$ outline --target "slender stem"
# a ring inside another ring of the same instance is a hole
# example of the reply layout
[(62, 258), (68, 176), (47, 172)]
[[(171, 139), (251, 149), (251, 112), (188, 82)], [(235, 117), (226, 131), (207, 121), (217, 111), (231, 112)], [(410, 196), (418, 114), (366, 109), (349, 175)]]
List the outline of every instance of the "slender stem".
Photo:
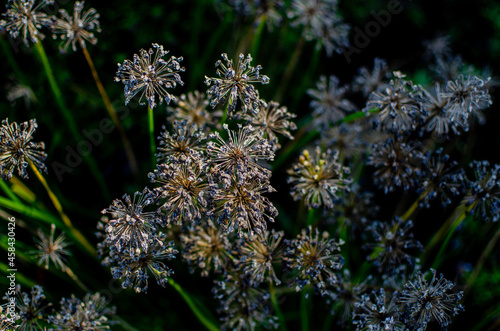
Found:
[(59, 219), (50, 214), (45, 212), (41, 210), (36, 209), (30, 206), (15, 202), (4, 197), (0, 196), (0, 206), (4, 207), (28, 217), (31, 217), (40, 221), (50, 224), (56, 224), (56, 226), (63, 226)]
[(492, 239), (489, 242), (485, 249), (482, 253), (472, 273), (469, 277), (466, 284), (465, 294), (464, 297), (469, 293), (469, 291), (474, 283), (482, 268), (487, 258), (493, 249), (500, 238), (500, 227), (499, 227)]
[(118, 130), (127, 155), (128, 160), (133, 174), (138, 178), (138, 168), (136, 158), (130, 143), (125, 133), (125, 131), (120, 121), (105, 89), (99, 77), (94, 64), (86, 47), (81, 47), (91, 71), (96, 84), (106, 108), (106, 109), (114, 124)]
[(278, 102), (281, 102), (284, 93), (295, 69), (297, 65), (299, 59), (303, 51), (306, 39), (302, 35), (297, 43), (294, 51), (286, 68), (278, 89), (278, 90), (274, 99)]
[[(430, 252), (430, 249), (434, 246), (436, 242), (440, 240), (445, 233), (448, 233), (444, 241), (441, 246), (439, 251), (434, 260), (432, 266), (435, 270), (441, 264), (442, 258), (447, 246), (453, 235), (458, 226), (463, 222), (470, 211), (474, 207), (474, 203), (469, 206), (470, 207), (465, 207), (465, 205), (460, 205), (464, 207), (462, 207), (460, 213), (447, 229), (448, 230), (442, 231), (442, 227), (438, 233), (439, 235), (438, 239), (433, 238), (429, 244), (430, 247), (428, 251), (426, 246), (426, 250), (423, 255), (426, 256), (426, 253)], [(444, 226), (450, 223), (447, 221)]]
[(65, 266), (64, 271), (84, 292), (89, 292), (89, 290), (78, 278), (69, 267)]
[(156, 151), (156, 147), (154, 135), (154, 113), (150, 106), (148, 104), (148, 124), (150, 139), (150, 148), (151, 150), (152, 166), (154, 170), (156, 163), (156, 156), (155, 158)]
[(114, 320), (118, 321), (119, 325), (124, 329), (128, 331), (139, 331), (138, 329), (132, 326), (124, 320), (124, 319), (117, 315), (114, 315), (112, 316)]
[(4, 180), (0, 180), (0, 185), (3, 191), (6, 193), (9, 198), (15, 202), (20, 202), (19, 198), (17, 197), (9, 187)]
[(430, 188), (427, 188), (418, 198), (410, 207), (400, 218), (405, 222), (410, 218), (417, 208), (421, 200), (425, 198), (428, 193), (430, 192)]
[(438, 231), (434, 235), (426, 246), (423, 255), (423, 260), (424, 262), (432, 250), (442, 238), (453, 223), (456, 220), (462, 217), (465, 217), (466, 209), (467, 209), (464, 204), (460, 204), (453, 212), (450, 217), (446, 220)]
[(277, 316), (278, 317), (279, 325), (280, 330), (285, 331), (287, 330), (285, 322), (285, 319), (281, 310), (279, 306), (279, 304), (277, 300), (276, 293), (273, 282), (271, 280), (269, 283), (269, 287), (270, 299), (272, 303)]
[(306, 288), (303, 288), (302, 293), (300, 304), (301, 325), (301, 327), (302, 331), (307, 331), (309, 330), (309, 326), (308, 305), (308, 301), (307, 297), (308, 293)]
[(267, 20), (267, 16), (266, 14), (262, 14), (259, 19), (259, 23), (257, 27), (256, 26), (256, 31), (253, 36), (253, 39), (251, 45), (251, 53), (253, 57), (256, 57), (260, 43), (261, 38), (263, 30)]
[[(41, 61), (51, 88), (56, 100), (56, 102), (64, 117), (76, 142), (84, 141), (83, 137), (77, 128), (76, 123), (71, 113), (65, 105), (61, 91), (56, 81), (47, 56), (40, 40), (34, 44)], [(85, 153), (83, 157), (89, 165), (91, 171), (98, 182), (101, 190), (105, 196), (106, 199), (110, 199), (109, 190), (101, 173), (98, 168), (96, 163), (93, 157)]]
[(187, 304), (198, 319), (208, 330), (217, 331), (219, 330), (219, 327), (218, 327), (214, 324), (205, 316), (202, 313), (195, 304), (194, 302), (189, 295), (184, 291), (180, 285), (175, 282), (172, 278), (168, 278), (168, 282), (182, 297)]
[(45, 179), (36, 166), (32, 162), (31, 160), (28, 160), (30, 166), (32, 170), (47, 192), (53, 204), (60, 216), (63, 222), (77, 241), (85, 248), (88, 253), (95, 257), (97, 254), (95, 248), (88, 241), (79, 230), (74, 227), (71, 221), (68, 216), (64, 212), (62, 206), (59, 201), (55, 194), (53, 193)]

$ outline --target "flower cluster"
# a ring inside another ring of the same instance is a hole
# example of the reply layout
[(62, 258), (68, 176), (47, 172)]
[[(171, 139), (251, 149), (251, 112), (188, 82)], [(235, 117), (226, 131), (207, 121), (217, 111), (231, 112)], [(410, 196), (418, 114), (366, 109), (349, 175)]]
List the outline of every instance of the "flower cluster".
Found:
[(44, 152), (45, 146), (43, 142), (36, 143), (32, 141), (33, 135), (38, 126), (35, 119), (19, 124), (15, 122), (9, 123), (8, 119), (4, 119), (0, 128), (0, 170), (3, 180), (8, 180), (12, 178), (15, 169), (20, 177), (24, 178), (28, 178), (27, 168), (30, 163), (40, 171), (47, 172), (47, 168), (43, 162), (44, 162), (48, 155)]

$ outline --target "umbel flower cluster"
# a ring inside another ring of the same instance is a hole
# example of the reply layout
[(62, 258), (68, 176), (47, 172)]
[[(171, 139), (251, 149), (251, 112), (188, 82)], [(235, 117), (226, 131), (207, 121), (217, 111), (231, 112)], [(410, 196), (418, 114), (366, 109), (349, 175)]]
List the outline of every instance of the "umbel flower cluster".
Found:
[[(356, 330), (425, 330), (433, 327), (448, 328), (456, 315), (464, 312), (463, 301), (500, 234), (493, 237), (461, 292), (451, 280), (464, 281), (463, 272), (460, 279), (441, 269), (449, 245), (461, 246), (452, 239), (462, 226), (480, 227), (483, 223), (494, 224), (500, 219), (500, 164), (459, 158), (463, 138), (485, 123), (492, 102), (491, 89), (495, 81), (476, 72), (461, 70), (456, 57), (440, 43), (429, 43), (432, 56), (427, 57), (429, 75), (435, 78), (430, 84), (416, 84), (399, 68), (390, 68), (385, 59), (375, 59), (373, 68), (361, 68), (350, 84), (327, 72), (302, 89), (311, 109), (294, 139), (296, 115), (280, 102), (281, 93), (273, 100), (264, 100), (266, 88), (275, 88), (262, 65), (254, 65), (252, 54), (240, 54), (233, 58), (224, 52), (204, 78), (206, 91), (192, 90), (175, 96), (173, 90), (184, 85), (183, 57), (167, 56), (170, 52), (157, 42), (118, 64), (115, 82), (123, 84), (126, 105), (136, 99), (139, 105), (146, 105), (153, 162), (147, 172), (148, 185), (104, 203), (97, 226), (97, 251), (75, 227), (41, 173), (47, 174), (45, 143), (32, 141), (38, 125), (35, 119), (20, 123), (3, 119), (0, 129), (0, 171), (2, 178), (1, 217), (11, 220), (4, 208), (45, 223), (42, 227), (23, 226), (36, 235), (27, 247), (35, 248), (22, 258), (67, 278), (86, 294), (62, 297), (58, 305), (48, 301), (42, 286), (36, 284), (24, 293), (19, 285), (8, 290), (3, 299), (11, 305), (0, 306), (0, 330), (109, 330), (121, 321), (102, 293), (91, 291), (74, 271), (78, 255), (72, 256), (73, 242), (101, 264), (127, 295), (141, 297), (169, 284), (178, 291), (204, 325), (213, 330), (218, 328), (201, 307), (203, 300), (193, 300), (175, 280), (182, 261), (192, 274), (212, 279), (212, 294), (219, 305), (215, 311), (220, 315), (221, 329), (245, 330), (285, 328), (294, 319), (281, 311), (280, 306), (299, 307), (303, 329), (308, 329), (311, 300), (321, 301), (341, 328)], [(61, 41), (60, 52), (83, 50), (111, 118), (117, 117), (88, 54), (87, 46), (97, 44), (95, 33), (100, 32), (99, 14), (92, 8), (84, 11), (84, 2), (75, 1), (72, 15), (62, 8), (56, 17), (41, 11), (54, 1), (19, 0), (10, 1), (0, 27), (29, 46), (41, 47), (46, 27)], [(316, 53), (323, 48), (329, 57), (349, 46), (347, 37), (350, 27), (342, 21), (336, 0), (296, 0), (288, 1), (227, 1), (239, 14), (250, 18), (260, 30), (267, 21), (269, 31), (286, 20), (290, 28), (302, 29), (296, 55), (298, 59), (306, 41), (316, 40)], [(28, 180), (28, 168), (36, 175), (54, 205), (58, 218), (19, 179)], [(422, 226), (418, 213), (436, 214), (440, 228), (423, 246)], [(168, 115), (160, 133), (155, 133), (154, 117), (163, 109)], [(283, 73), (283, 83), (290, 79), (291, 72)], [(0, 241), (8, 250), (10, 238)], [(325, 330), (332, 325), (329, 316), (325, 322)]]

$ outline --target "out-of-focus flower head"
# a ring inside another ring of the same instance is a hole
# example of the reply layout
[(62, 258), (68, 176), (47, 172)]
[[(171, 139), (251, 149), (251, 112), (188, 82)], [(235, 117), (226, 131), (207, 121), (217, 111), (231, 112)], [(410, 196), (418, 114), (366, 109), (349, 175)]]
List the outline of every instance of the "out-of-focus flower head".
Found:
[(77, 42), (81, 48), (86, 48), (85, 42), (89, 42), (93, 45), (97, 44), (97, 39), (94, 35), (93, 31), (100, 32), (99, 15), (93, 7), (82, 13), (85, 1), (75, 1), (73, 15), (71, 17), (66, 10), (62, 9), (60, 11), (61, 18), (56, 19), (52, 26), (55, 39), (59, 34), (63, 42), (59, 48), (62, 53), (67, 52), (70, 45), (73, 51), (77, 51)]

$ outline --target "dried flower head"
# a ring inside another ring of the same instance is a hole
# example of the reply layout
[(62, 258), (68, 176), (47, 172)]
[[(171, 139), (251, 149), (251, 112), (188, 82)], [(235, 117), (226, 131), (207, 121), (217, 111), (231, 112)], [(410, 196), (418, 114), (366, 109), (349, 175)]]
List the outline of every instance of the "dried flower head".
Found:
[(437, 278), (435, 270), (430, 269), (432, 276), (430, 281), (426, 281), (426, 275), (421, 272), (417, 273), (413, 280), (406, 284), (398, 300), (399, 304), (404, 305), (403, 319), (405, 324), (416, 330), (425, 330), (429, 322), (436, 321), (444, 330), (451, 322), (451, 317), (456, 315), (463, 310), (463, 306), (457, 302), (463, 297), (463, 292), (453, 293), (451, 291), (455, 286), (455, 284), (445, 279), (442, 274)]
[(15, 40), (20, 34), (26, 46), (28, 46), (30, 41), (34, 43), (44, 39), (45, 36), (39, 31), (43, 26), (49, 26), (52, 22), (52, 17), (41, 11), (45, 7), (54, 3), (54, 0), (11, 0), (7, 6), (7, 12), (2, 15), (7, 19), (0, 21), (0, 28), (5, 28)]
[(63, 42), (59, 48), (62, 53), (66, 53), (70, 45), (73, 51), (77, 51), (77, 42), (81, 48), (86, 48), (85, 42), (89, 42), (93, 45), (97, 44), (97, 39), (94, 35), (93, 31), (100, 32), (99, 15), (94, 8), (92, 8), (82, 13), (85, 1), (75, 1), (73, 16), (70, 16), (66, 10), (62, 9), (60, 10), (61, 18), (57, 18), (52, 27), (55, 39), (59, 33)]
[(94, 294), (87, 293), (83, 300), (76, 298), (72, 293), (71, 298), (63, 298), (60, 303), (61, 307), (54, 315), (49, 316), (49, 321), (60, 330), (98, 331), (110, 330), (110, 326), (114, 324), (114, 321), (110, 320), (110, 317), (116, 313), (116, 307), (107, 307), (107, 300), (98, 291)]
[(425, 156), (426, 162), (424, 163), (423, 170), (424, 174), (421, 178), (421, 182), (419, 191), (427, 192), (421, 202), (420, 204), (428, 209), (430, 200), (440, 197), (441, 203), (443, 207), (451, 204), (451, 197), (459, 194), (465, 180), (465, 175), (463, 170), (457, 168), (458, 162), (450, 160), (449, 156), (443, 153), (443, 149), (441, 148), (431, 154), (430, 152)]
[(226, 274), (222, 281), (217, 281), (213, 290), (215, 297), (221, 301), (221, 307), (217, 312), (226, 314), (220, 319), (224, 322), (221, 329), (254, 330), (257, 325), (267, 327), (277, 327), (277, 318), (271, 314), (268, 306), (270, 297), (269, 293), (253, 285), (248, 275), (241, 273), (241, 270), (232, 270)]
[(358, 121), (354, 122), (349, 122), (327, 128), (321, 135), (318, 144), (323, 147), (336, 150), (344, 157), (351, 160), (353, 157), (363, 155), (367, 150), (370, 145), (367, 140), (370, 134), (379, 133), (370, 127), (367, 131), (366, 126)]
[(103, 262), (104, 265), (112, 265), (111, 270), (114, 279), (120, 279), (124, 278), (122, 285), (123, 288), (134, 288), (136, 293), (142, 292), (146, 293), (148, 289), (148, 284), (149, 274), (153, 275), (159, 285), (165, 287), (170, 276), (174, 271), (164, 264), (164, 260), (170, 260), (174, 258), (178, 251), (173, 248), (175, 242), (166, 242), (166, 235), (160, 232), (156, 236), (155, 240), (150, 239), (147, 245), (147, 249), (140, 251), (139, 254), (132, 255), (112, 250), (109, 258), (106, 258)]
[(313, 99), (310, 104), (311, 108), (313, 108), (313, 123), (314, 127), (324, 130), (344, 117), (348, 113), (353, 111), (357, 108), (351, 102), (344, 98), (344, 96), (348, 90), (348, 86), (339, 86), (339, 79), (332, 75), (327, 82), (327, 76), (320, 76), (320, 78), (316, 85), (316, 89), (308, 89), (307, 92)]
[(278, 102), (270, 101), (267, 105), (265, 102), (259, 101), (260, 109), (257, 114), (245, 114), (243, 119), (247, 120), (247, 124), (252, 126), (262, 133), (272, 146), (274, 151), (282, 147), (279, 145), (277, 134), (281, 134), (289, 139), (294, 139), (289, 130), (296, 130), (297, 128), (294, 122), (290, 121), (297, 116), (296, 115), (288, 112), (286, 106), (280, 106)]
[(304, 26), (306, 36), (310, 35), (311, 30), (320, 30), (324, 25), (328, 25), (336, 18), (338, 1), (336, 0), (293, 0), (287, 16), (292, 20), (291, 26)]
[(55, 267), (65, 272), (66, 267), (63, 255), (69, 255), (69, 252), (65, 249), (68, 244), (65, 240), (64, 232), (62, 233), (54, 240), (55, 230), (55, 225), (51, 224), (50, 236), (46, 236), (39, 228), (37, 234), (38, 238), (35, 238), (35, 242), (37, 245), (38, 264), (40, 265), (45, 263), (45, 269), (48, 269), (50, 261), (54, 262)]
[(158, 212), (167, 223), (173, 223), (179, 225), (184, 223), (199, 222), (204, 214), (205, 216), (208, 204), (206, 199), (209, 197), (208, 190), (208, 185), (206, 175), (206, 163), (193, 161), (189, 163), (166, 163), (158, 165), (154, 172), (149, 174), (150, 181), (162, 185), (153, 190), (156, 199), (162, 206)]
[(399, 133), (408, 131), (414, 129), (421, 119), (422, 114), (419, 103), (415, 99), (412, 94), (416, 92), (417, 87), (413, 85), (411, 81), (404, 80), (405, 75), (398, 71), (394, 73), (394, 79), (390, 81), (390, 86), (386, 88), (383, 92), (372, 92), (363, 111), (368, 112), (374, 108), (380, 109), (374, 119), (374, 123), (387, 131)]
[(358, 76), (354, 80), (353, 86), (355, 91), (361, 91), (365, 97), (369, 96), (373, 92), (381, 92), (389, 87), (389, 72), (387, 64), (385, 60), (378, 58), (374, 58), (374, 67), (370, 72), (368, 68), (363, 67), (358, 70)]
[(361, 295), (368, 289), (368, 282), (373, 278), (371, 277), (366, 278), (363, 282), (357, 283), (352, 282), (350, 270), (344, 269), (332, 291), (328, 291), (328, 301), (326, 301), (332, 305), (331, 315), (335, 313), (339, 316), (338, 324), (346, 326), (350, 320), (355, 304), (361, 300)]
[(211, 133), (210, 138), (215, 138), (215, 141), (211, 141), (207, 143), (207, 152), (209, 153), (211, 162), (214, 164), (214, 171), (218, 173), (222, 172), (229, 175), (236, 173), (240, 180), (248, 178), (263, 181), (267, 180), (272, 173), (257, 162), (274, 159), (274, 153), (270, 144), (258, 131), (250, 125), (244, 126), (238, 125), (238, 132), (229, 129), (226, 123), (222, 126), (229, 136), (226, 142), (218, 132)]
[(180, 96), (172, 101), (175, 107), (167, 107), (171, 114), (170, 121), (180, 121), (178, 122), (186, 121), (187, 125), (195, 124), (200, 129), (204, 129), (216, 127), (220, 118), (222, 117), (222, 110), (217, 110), (210, 113), (207, 109), (209, 102), (205, 94), (197, 91), (189, 92), (189, 93), (180, 95)]
[(258, 236), (252, 237), (247, 235), (242, 239), (240, 244), (239, 253), (241, 256), (239, 260), (239, 266), (242, 268), (243, 272), (250, 276), (250, 280), (254, 285), (259, 284), (265, 280), (273, 282), (277, 285), (281, 285), (281, 282), (277, 276), (274, 267), (276, 265), (281, 265), (284, 247), (282, 242), (284, 235), (283, 231), (276, 232), (273, 228), (271, 231), (266, 231)]
[(418, 93), (416, 97), (421, 104), (425, 114), (424, 121), (422, 126), (425, 131), (430, 132), (435, 136), (439, 138), (446, 138), (451, 131), (456, 134), (460, 134), (461, 129), (467, 130), (467, 114), (463, 113), (452, 112), (452, 105), (449, 96), (441, 91), (440, 85), (437, 82), (433, 90), (429, 91), (422, 87), (420, 87), (420, 93)]
[(148, 250), (151, 243), (155, 239), (156, 221), (156, 217), (154, 212), (145, 212), (144, 208), (154, 203), (153, 194), (146, 188), (141, 192), (137, 192), (133, 195), (133, 199), (127, 194), (123, 195), (123, 200), (115, 199), (110, 206), (102, 211), (103, 214), (110, 214), (112, 218), (106, 225), (105, 230), (106, 234), (105, 245), (120, 253), (128, 255), (132, 258), (137, 256)]
[(437, 60), (438, 59), (443, 60), (447, 59), (451, 56), (450, 39), (450, 35), (438, 35), (430, 40), (426, 40), (422, 43), (425, 48), (424, 54), (424, 58), (428, 60), (433, 59)]
[(211, 100), (210, 104), (214, 109), (217, 104), (228, 102), (227, 111), (229, 117), (239, 117), (235, 112), (238, 98), (243, 105), (243, 112), (251, 111), (252, 112), (259, 112), (259, 93), (251, 83), (256, 83), (269, 84), (269, 77), (259, 74), (262, 68), (259, 64), (255, 67), (250, 65), (252, 58), (249, 53), (245, 59), (243, 54), (239, 55), (238, 65), (234, 68), (233, 60), (229, 60), (228, 56), (225, 53), (221, 55), (226, 65), (219, 59), (215, 65), (217, 75), (221, 78), (210, 78), (205, 75), (205, 82), (209, 88), (206, 92)]
[(373, 290), (370, 294), (366, 294), (362, 296), (360, 301), (356, 303), (353, 315), (353, 324), (356, 325), (356, 331), (368, 330), (379, 331), (391, 330), (392, 331), (403, 331), (407, 329), (400, 319), (401, 315), (397, 301), (398, 292), (388, 293), (382, 288), (378, 290)]
[(32, 103), (36, 103), (37, 101), (36, 95), (34, 93), (30, 86), (24, 85), (20, 83), (15, 85), (8, 91), (7, 98), (11, 104), (15, 105), (16, 104), (16, 100), (20, 99), (24, 102), (24, 106), (28, 109), (30, 108)]
[(328, 57), (332, 56), (334, 52), (341, 53), (350, 46), (348, 37), (351, 26), (348, 24), (344, 23), (342, 19), (336, 15), (332, 15), (332, 20), (324, 21), (323, 24), (316, 29), (312, 29), (305, 32), (305, 38), (308, 40), (317, 40), (318, 42), (317, 46), (322, 45)]
[(24, 122), (19, 125), (14, 121), (11, 125), (6, 118), (2, 123), (0, 130), (0, 170), (3, 180), (9, 180), (13, 175), (14, 170), (17, 169), (18, 174), (23, 178), (28, 178), (28, 174), (26, 170), (30, 161), (39, 171), (47, 172), (47, 168), (43, 162), (47, 158), (47, 154), (43, 150), (46, 145), (42, 142), (35, 143), (31, 141), (34, 133), (38, 126), (35, 118), (28, 122)]
[(202, 130), (195, 124), (189, 124), (185, 121), (177, 121), (173, 123), (173, 131), (171, 135), (165, 126), (163, 126), (163, 131), (158, 139), (159, 141), (158, 153), (156, 154), (158, 163), (164, 162), (166, 163), (170, 162), (183, 163), (189, 162), (192, 160), (196, 160), (200, 161), (203, 157), (206, 143), (206, 136)]
[(467, 192), (464, 201), (467, 205), (471, 214), (486, 221), (490, 221), (497, 222), (500, 218), (500, 165), (490, 166), (489, 161), (473, 161), (470, 166), (473, 168), (474, 174), (474, 179), (466, 181)]
[(287, 181), (292, 185), (291, 193), (294, 200), (304, 199), (306, 206), (316, 208), (323, 206), (329, 209), (333, 208), (335, 199), (339, 198), (341, 192), (348, 189), (349, 179), (345, 178), (350, 172), (349, 168), (342, 166), (338, 161), (338, 152), (328, 150), (325, 152), (321, 152), (320, 148), (316, 146), (315, 153), (312, 157), (308, 150), (304, 150), (302, 154), (299, 158), (299, 163), (293, 165), (292, 169), (288, 170), (289, 177)]
[(372, 261), (380, 273), (392, 274), (400, 265), (405, 264), (413, 268), (416, 260), (415, 255), (424, 248), (419, 241), (415, 240), (410, 232), (413, 226), (412, 221), (404, 221), (397, 217), (390, 222), (391, 223), (375, 221), (366, 229), (372, 232), (375, 243), (366, 245), (373, 250), (368, 259)]
[(201, 225), (197, 225), (191, 228), (187, 233), (181, 234), (180, 238), (183, 245), (183, 257), (189, 264), (192, 273), (196, 267), (201, 270), (201, 276), (207, 277), (212, 272), (220, 273), (226, 270), (226, 266), (230, 257), (231, 247), (231, 243), (226, 232), (220, 227), (214, 224), (211, 220), (208, 220)]
[(352, 185), (349, 190), (344, 193), (341, 200), (333, 209), (325, 211), (324, 215), (327, 219), (329, 223), (343, 222), (352, 230), (364, 230), (368, 222), (373, 219), (380, 209), (373, 200), (373, 193), (366, 190), (361, 190), (360, 185)]
[[(476, 76), (467, 76), (459, 75), (456, 79), (447, 83), (445, 92), (445, 96), (448, 97), (451, 107), (452, 116), (456, 116), (460, 119), (465, 119), (469, 118), (469, 122), (476, 116), (481, 124), (484, 124), (485, 118), (481, 111), (492, 104), (491, 98), (487, 86), (488, 78), (486, 81), (481, 79)], [(467, 130), (468, 126), (464, 129)]]
[[(40, 321), (44, 320), (44, 310), (51, 305), (43, 302), (46, 298), (43, 292), (43, 288), (38, 285), (33, 286), (29, 293), (21, 292), (21, 288), (18, 284), (15, 289), (15, 310), (16, 323), (19, 327), (20, 330), (38, 330), (42, 327)], [(6, 293), (3, 299), (10, 301), (14, 296), (10, 296), (10, 291)]]
[(382, 143), (377, 143), (372, 146), (372, 152), (367, 163), (374, 166), (378, 169), (375, 173), (375, 183), (384, 189), (385, 193), (392, 192), (396, 187), (401, 187), (406, 191), (416, 186), (422, 171), (421, 167), (424, 161), (424, 156), (420, 149), (419, 143), (405, 143), (399, 139), (395, 140), (391, 138)]
[(125, 85), (124, 92), (126, 99), (125, 104), (128, 104), (133, 97), (139, 93), (141, 93), (139, 100), (140, 104), (144, 96), (148, 103), (148, 107), (152, 109), (156, 107), (158, 98), (160, 105), (165, 101), (168, 105), (174, 97), (166, 89), (177, 87), (177, 84), (184, 85), (179, 73), (186, 70), (179, 64), (184, 58), (171, 56), (168, 62), (162, 58), (169, 53), (160, 45), (155, 43), (151, 45), (156, 50), (150, 49), (148, 51), (141, 49), (139, 55), (134, 54), (133, 61), (125, 60), (122, 64), (118, 64), (118, 70), (115, 79), (116, 82), (121, 82)]
[(19, 319), (19, 315), (14, 311), (15, 312), (5, 311), (4, 313), (4, 309), (1, 305), (0, 308), (0, 330), (3, 330), (10, 331), (18, 329), (20, 326), (14, 322)]
[(243, 236), (243, 230), (248, 231), (250, 236), (263, 233), (267, 228), (267, 221), (274, 222), (274, 218), (278, 215), (278, 211), (270, 201), (262, 194), (276, 191), (271, 186), (268, 181), (261, 181), (254, 178), (253, 180), (239, 180), (236, 175), (222, 177), (220, 182), (210, 183), (214, 209), (211, 213), (216, 221), (223, 227), (226, 232), (231, 232), (236, 229), (239, 237)]
[(338, 272), (342, 267), (344, 262), (340, 254), (336, 254), (335, 251), (340, 251), (340, 247), (343, 243), (343, 240), (336, 241), (330, 238), (326, 231), (321, 234), (317, 228), (313, 230), (310, 225), (307, 229), (303, 229), (296, 239), (292, 240), (285, 240), (284, 262), (287, 268), (291, 273), (290, 285), (295, 285), (296, 292), (302, 290), (305, 285), (312, 284), (317, 292), (323, 295), (327, 295), (327, 285), (332, 286), (338, 282)]

